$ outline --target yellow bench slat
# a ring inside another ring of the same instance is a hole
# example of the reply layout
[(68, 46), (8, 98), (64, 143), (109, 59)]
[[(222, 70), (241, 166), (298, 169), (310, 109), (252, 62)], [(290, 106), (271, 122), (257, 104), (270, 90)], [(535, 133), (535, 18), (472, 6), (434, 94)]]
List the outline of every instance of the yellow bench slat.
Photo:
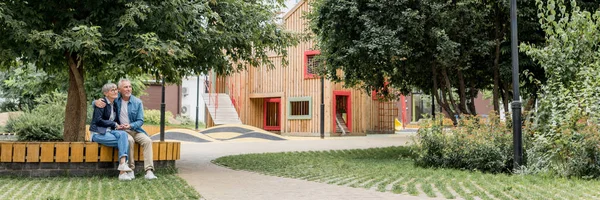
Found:
[(85, 145), (85, 162), (98, 162), (99, 154), (98, 148), (99, 148), (98, 143), (92, 142), (86, 142)]
[(159, 142), (159, 160), (166, 160), (167, 158), (167, 152), (166, 147), (167, 149), (167, 144), (165, 142), (161, 142), (160, 144)]
[(84, 154), (83, 156), (84, 150), (84, 143), (80, 142), (72, 142), (70, 145), (70, 162), (83, 162), (84, 158)]
[(54, 162), (54, 147), (55, 143), (41, 143), (41, 155), (40, 162)]
[(105, 145), (100, 145), (100, 161), (103, 162), (112, 162), (113, 160), (113, 147), (103, 146)]
[(26, 144), (24, 143), (14, 143), (13, 146), (13, 161), (11, 162), (25, 162)]
[(39, 162), (40, 160), (40, 143), (27, 143), (27, 162)]
[(12, 162), (12, 151), (13, 143), (2, 143), (0, 146), (0, 152), (1, 150), (0, 157), (0, 162)]
[(69, 162), (69, 143), (67, 142), (61, 142), (55, 144), (56, 151), (55, 154), (55, 162)]

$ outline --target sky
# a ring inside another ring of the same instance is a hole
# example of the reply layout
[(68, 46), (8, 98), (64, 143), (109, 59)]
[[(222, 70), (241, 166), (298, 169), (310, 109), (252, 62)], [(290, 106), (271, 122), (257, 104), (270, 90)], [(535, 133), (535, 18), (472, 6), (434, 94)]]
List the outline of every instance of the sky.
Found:
[(283, 13), (286, 13), (297, 4), (300, 0), (285, 0), (285, 2), (286, 8), (284, 8)]

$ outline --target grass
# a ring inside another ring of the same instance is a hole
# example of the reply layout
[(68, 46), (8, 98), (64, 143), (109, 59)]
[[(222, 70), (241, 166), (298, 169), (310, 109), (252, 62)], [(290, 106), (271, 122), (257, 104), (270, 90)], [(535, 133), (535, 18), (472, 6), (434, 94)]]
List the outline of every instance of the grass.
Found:
[(0, 178), (0, 199), (51, 199), (55, 200), (62, 199), (199, 199), (201, 196), (189, 185), (181, 178), (173, 174), (157, 174), (160, 178), (153, 180), (147, 180), (143, 178), (143, 174), (139, 174), (133, 181), (120, 181), (116, 177), (64, 177), (42, 178)]
[(345, 150), (275, 153), (237, 155), (218, 158), (213, 162), (233, 169), (253, 171), (269, 175), (307, 180), (331, 184), (362, 188), (384, 192), (398, 193), (425, 197), (477, 199), (498, 199), (502, 200), (517, 199), (600, 199), (600, 181), (594, 180), (568, 179), (529, 175), (490, 174), (478, 172), (449, 169), (439, 169), (415, 167), (412, 161), (408, 147), (388, 147), (360, 150)]

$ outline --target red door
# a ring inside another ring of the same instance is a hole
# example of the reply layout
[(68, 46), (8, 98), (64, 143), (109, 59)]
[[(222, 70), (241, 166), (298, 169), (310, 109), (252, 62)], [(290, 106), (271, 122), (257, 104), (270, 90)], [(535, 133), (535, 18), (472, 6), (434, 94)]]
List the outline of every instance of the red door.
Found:
[[(340, 126), (346, 130), (344, 131), (352, 132), (352, 112), (351, 91), (334, 91), (332, 121), (333, 132), (337, 132)], [(337, 121), (337, 119), (341, 119)], [(340, 122), (339, 124), (336, 122)]]
[(266, 98), (264, 101), (264, 117), (263, 126), (264, 130), (275, 131), (280, 131), (281, 129), (281, 123), (280, 125), (281, 119), (281, 108), (280, 104), (281, 100), (280, 98)]

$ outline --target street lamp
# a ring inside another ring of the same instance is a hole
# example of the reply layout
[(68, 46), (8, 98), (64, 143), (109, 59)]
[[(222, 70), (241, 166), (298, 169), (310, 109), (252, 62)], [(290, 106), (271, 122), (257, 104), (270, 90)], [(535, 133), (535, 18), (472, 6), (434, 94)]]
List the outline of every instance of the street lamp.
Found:
[(521, 105), (519, 91), (519, 73), (518, 50), (517, 45), (518, 41), (517, 32), (517, 7), (516, 0), (511, 0), (510, 6), (511, 24), (511, 31), (512, 69), (513, 93), (512, 111), (513, 113), (513, 135), (514, 155), (514, 159), (515, 169), (519, 169), (523, 162), (523, 157), (521, 117)]
[(324, 75), (322, 75), (321, 78), (321, 97), (320, 114), (320, 138), (323, 139), (324, 139), (324, 114), (325, 116), (324, 107)]
[(161, 100), (160, 113), (161, 111), (160, 120), (160, 141), (163, 142), (164, 142), (164, 138), (165, 120), (165, 79), (163, 74), (162, 79), (162, 87)]
[(195, 126), (195, 130), (198, 130), (198, 122), (199, 106), (199, 97), (200, 81), (200, 77), (198, 74), (197, 79), (197, 91), (196, 89), (197, 96), (196, 107)]

